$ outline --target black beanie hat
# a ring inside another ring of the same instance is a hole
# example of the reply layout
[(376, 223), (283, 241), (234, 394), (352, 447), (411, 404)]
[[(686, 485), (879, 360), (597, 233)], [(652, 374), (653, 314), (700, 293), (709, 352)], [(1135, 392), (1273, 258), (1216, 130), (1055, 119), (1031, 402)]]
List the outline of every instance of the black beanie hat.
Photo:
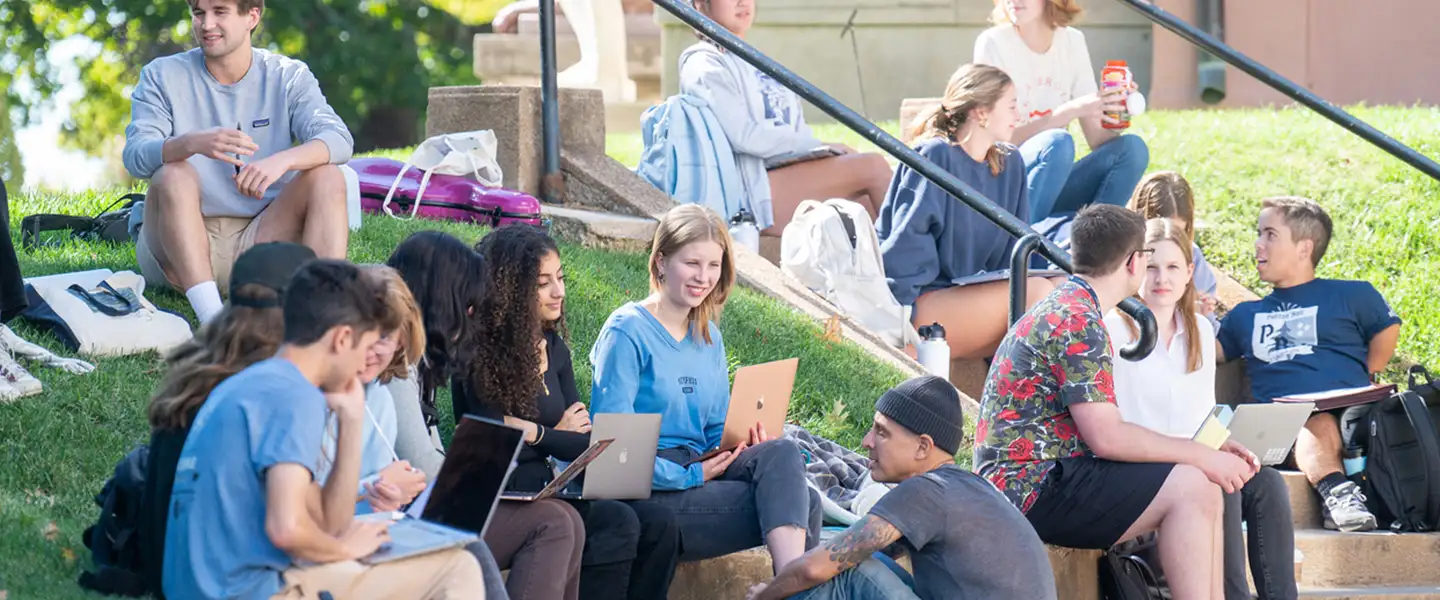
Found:
[(874, 409), (917, 435), (929, 435), (938, 447), (952, 455), (956, 454), (963, 439), (963, 417), (959, 393), (949, 381), (933, 375), (926, 375), (907, 380), (883, 394), (876, 404)]
[[(242, 253), (233, 265), (230, 281), (230, 301), (233, 305), (260, 308), (278, 307), (288, 282), (304, 263), (316, 258), (315, 252), (308, 247), (290, 242), (270, 242), (256, 245)], [(258, 298), (235, 294), (242, 286), (258, 284), (276, 292), (276, 298)]]

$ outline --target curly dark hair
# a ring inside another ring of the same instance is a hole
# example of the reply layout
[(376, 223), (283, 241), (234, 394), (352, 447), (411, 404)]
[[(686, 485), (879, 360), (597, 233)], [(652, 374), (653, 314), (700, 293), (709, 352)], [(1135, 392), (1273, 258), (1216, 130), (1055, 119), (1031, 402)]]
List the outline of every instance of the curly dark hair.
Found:
[(489, 287), (488, 274), (483, 257), (457, 237), (438, 231), (421, 231), (408, 236), (393, 252), (386, 264), (399, 272), (409, 288), (420, 311), (425, 330), (426, 347), (418, 370), (422, 409), (426, 409), (427, 425), (433, 419), (435, 390), (446, 385), (452, 376), (464, 370), (472, 360), (479, 320), (469, 315), (472, 308), (478, 315)]
[(476, 356), (469, 377), (469, 385), (486, 404), (508, 415), (524, 418), (535, 417), (537, 398), (543, 386), (540, 374), (530, 375), (540, 363), (538, 340), (546, 331), (556, 331), (564, 335), (564, 312), (555, 322), (541, 323), (537, 308), (538, 280), (541, 261), (549, 254), (560, 255), (555, 239), (529, 224), (513, 224), (493, 230), (477, 243), (476, 249), (485, 259), (489, 269), (492, 288), (477, 316), (481, 322)]

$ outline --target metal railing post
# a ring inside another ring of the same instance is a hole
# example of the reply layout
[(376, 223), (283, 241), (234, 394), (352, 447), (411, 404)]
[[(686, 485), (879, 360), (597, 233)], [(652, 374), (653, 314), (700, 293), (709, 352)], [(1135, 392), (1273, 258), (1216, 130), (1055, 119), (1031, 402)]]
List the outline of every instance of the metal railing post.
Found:
[(563, 178), (560, 172), (560, 128), (558, 112), (558, 94), (556, 60), (556, 43), (555, 0), (539, 0), (539, 13), (541, 56), (542, 126), (543, 150), (543, 171), (540, 185), (541, 199), (548, 203), (559, 203), (563, 196)]
[(1434, 179), (1440, 180), (1440, 164), (1416, 151), (1263, 65), (1244, 55), (1205, 32), (1144, 0), (1116, 0), (1193, 44), (1200, 47), (1318, 113), (1369, 142), (1377, 146)]
[[(687, 4), (685, 0), (651, 0), (701, 34), (783, 85), (944, 190), (1017, 238), (1036, 233), (1028, 224), (989, 200), (957, 177), (926, 159), (877, 126), (785, 67), (757, 50)], [(1132, 345), (1122, 349), (1120, 355), (1129, 360), (1137, 360), (1148, 355), (1153, 348), (1157, 337), (1154, 319), (1149, 310), (1136, 300), (1130, 299), (1120, 305), (1122, 310), (1136, 319), (1141, 329), (1141, 335)], [(1042, 239), (1036, 250), (1063, 270), (1074, 272), (1068, 254), (1048, 239)]]
[(1032, 233), (1024, 236), (1019, 239), (1012, 250), (1010, 262), (1010, 293), (1009, 326), (1013, 326), (1026, 312), (1028, 277), (1030, 258), (1038, 246), (1043, 242), (1044, 238), (1037, 233)]

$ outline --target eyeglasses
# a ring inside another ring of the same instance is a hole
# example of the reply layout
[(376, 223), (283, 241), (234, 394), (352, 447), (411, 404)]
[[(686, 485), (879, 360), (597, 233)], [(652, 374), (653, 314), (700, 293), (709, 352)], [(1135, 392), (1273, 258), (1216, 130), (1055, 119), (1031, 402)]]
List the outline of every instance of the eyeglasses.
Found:
[(1149, 256), (1155, 252), (1155, 248), (1142, 248), (1132, 251), (1126, 263), (1128, 269), (1133, 264), (1136, 253), (1137, 254), (1141, 255), (1144, 259), (1148, 261)]

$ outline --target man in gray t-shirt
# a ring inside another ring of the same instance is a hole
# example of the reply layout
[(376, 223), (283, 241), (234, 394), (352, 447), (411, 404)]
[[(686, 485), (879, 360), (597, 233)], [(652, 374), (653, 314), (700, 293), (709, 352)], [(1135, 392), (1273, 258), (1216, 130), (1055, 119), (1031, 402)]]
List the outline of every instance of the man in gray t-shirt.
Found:
[[(773, 581), (750, 589), (749, 600), (785, 599), (822, 600), (879, 598), (901, 600), (1004, 599), (1055, 600), (1055, 581), (1045, 547), (1025, 517), (986, 480), (954, 465), (954, 455), (963, 437), (959, 395), (950, 383), (933, 375), (910, 379), (884, 394), (877, 402), (874, 423), (863, 444), (870, 454), (872, 478), (879, 482), (899, 484), (882, 498), (868, 514), (842, 534), (783, 567)], [(913, 580), (889, 560), (876, 555), (894, 544), (908, 552), (914, 572)]]
[(275, 241), (299, 242), (313, 249), (320, 258), (345, 258), (348, 241), (345, 177), (338, 166), (348, 161), (354, 148), (352, 135), (327, 102), (313, 74), (304, 63), (252, 46), (251, 37), (264, 9), (264, 0), (188, 0), (192, 15), (191, 31), (199, 47), (145, 64), (132, 94), (132, 119), (125, 132), (124, 165), (133, 178), (150, 180), (136, 251), (140, 269), (150, 286), (170, 286), (185, 293), (202, 325), (222, 309), (220, 290), (227, 289), (230, 269), (237, 256), (254, 244)]

